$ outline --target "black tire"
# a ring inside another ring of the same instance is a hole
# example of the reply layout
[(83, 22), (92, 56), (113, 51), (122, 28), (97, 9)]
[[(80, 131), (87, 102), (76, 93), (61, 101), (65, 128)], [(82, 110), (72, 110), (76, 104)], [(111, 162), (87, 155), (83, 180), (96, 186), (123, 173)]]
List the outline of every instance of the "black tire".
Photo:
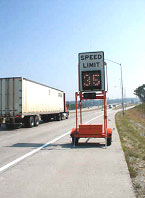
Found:
[(34, 126), (36, 126), (36, 128), (39, 124), (39, 117), (37, 116), (35, 116), (34, 121)]
[(108, 138), (107, 139), (107, 146), (110, 146), (112, 142), (112, 137)]
[(62, 119), (61, 113), (60, 115), (59, 113), (56, 117), (57, 122), (58, 121), (61, 121)]
[(79, 140), (80, 139), (76, 137), (72, 137), (72, 144), (75, 145), (73, 144), (77, 145)]
[(30, 128), (34, 127), (35, 120), (34, 122), (34, 116), (30, 116), (29, 118), (28, 116), (26, 120), (25, 118), (25, 126)]

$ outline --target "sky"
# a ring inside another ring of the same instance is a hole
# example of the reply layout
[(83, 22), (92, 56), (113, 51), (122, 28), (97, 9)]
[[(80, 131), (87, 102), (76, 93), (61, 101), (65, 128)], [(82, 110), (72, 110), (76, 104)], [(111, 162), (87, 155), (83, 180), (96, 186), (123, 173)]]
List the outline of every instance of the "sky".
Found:
[[(0, 78), (21, 76), (40, 83), (66, 91), (66, 100), (74, 100), (74, 94), (78, 89), (78, 53), (83, 52), (104, 51), (105, 58), (116, 62), (122, 65), (123, 77), (124, 97), (136, 97), (133, 93), (135, 89), (145, 83), (145, 0), (27, 0), (23, 1), (17, 0), (0, 0)], [(112, 99), (121, 98), (120, 66), (106, 60), (107, 64), (108, 78), (108, 98)]]

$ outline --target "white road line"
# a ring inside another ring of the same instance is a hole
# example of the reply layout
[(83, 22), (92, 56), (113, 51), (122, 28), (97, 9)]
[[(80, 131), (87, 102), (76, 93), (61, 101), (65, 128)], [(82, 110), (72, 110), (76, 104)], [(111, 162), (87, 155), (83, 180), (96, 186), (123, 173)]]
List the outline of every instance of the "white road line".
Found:
[(70, 131), (69, 131), (64, 134), (48, 142), (40, 147), (39, 147), (36, 149), (20, 157), (4, 166), (0, 168), (0, 173), (5, 170), (16, 164), (21, 161), (30, 156), (41, 150), (43, 148), (55, 142), (64, 137), (70, 133)]
[[(17, 163), (36, 153), (45, 147), (55, 142), (68, 135), (68, 133), (69, 135), (71, 131), (72, 130), (68, 131), (62, 135), (48, 142), (40, 147), (39, 147), (36, 149), (30, 152), (29, 152), (26, 154), (7, 164), (0, 168), (0, 173), (4, 171), (12, 166), (16, 165)], [(101, 117), (104, 115), (102, 114), (84, 123), (86, 124), (96, 119), (97, 118)]]

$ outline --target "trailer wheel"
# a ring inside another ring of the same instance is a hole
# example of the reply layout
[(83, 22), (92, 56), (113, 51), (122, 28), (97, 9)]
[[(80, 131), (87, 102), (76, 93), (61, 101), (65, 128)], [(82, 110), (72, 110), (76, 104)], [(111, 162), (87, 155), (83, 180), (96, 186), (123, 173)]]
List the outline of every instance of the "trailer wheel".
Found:
[(39, 117), (37, 116), (35, 116), (34, 121), (34, 126), (38, 126), (39, 124)]
[(34, 116), (30, 116), (28, 120), (28, 127), (32, 128), (33, 126), (34, 128), (34, 122), (35, 124), (34, 120)]
[(62, 118), (61, 114), (58, 114), (56, 118), (57, 121), (61, 121), (62, 119)]
[(75, 145), (73, 144), (77, 145), (79, 140), (80, 139), (76, 137), (72, 137), (72, 144)]
[(110, 146), (112, 142), (112, 137), (108, 138), (107, 139), (107, 146)]

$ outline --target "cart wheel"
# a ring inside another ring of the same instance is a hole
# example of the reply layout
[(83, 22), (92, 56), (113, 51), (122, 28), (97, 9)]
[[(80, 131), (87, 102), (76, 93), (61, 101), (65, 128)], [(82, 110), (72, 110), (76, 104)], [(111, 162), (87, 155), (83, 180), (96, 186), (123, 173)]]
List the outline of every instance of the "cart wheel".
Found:
[(79, 140), (79, 138), (75, 137), (77, 138), (73, 137), (72, 138), (72, 144), (73, 144), (77, 145)]
[(108, 138), (107, 139), (107, 146), (110, 146), (112, 142), (112, 137)]

